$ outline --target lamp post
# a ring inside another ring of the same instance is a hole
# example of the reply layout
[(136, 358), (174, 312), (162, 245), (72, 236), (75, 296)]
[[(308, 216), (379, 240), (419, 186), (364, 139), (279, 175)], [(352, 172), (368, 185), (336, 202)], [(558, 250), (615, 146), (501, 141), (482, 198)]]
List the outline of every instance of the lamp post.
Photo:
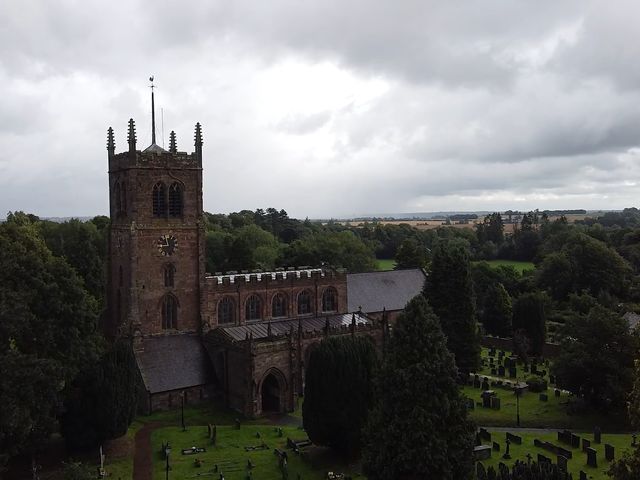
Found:
[(185, 401), (184, 394), (186, 392), (182, 391), (181, 394), (181, 420), (182, 430), (185, 431), (186, 431), (185, 423), (184, 418), (184, 399)]
[(523, 390), (523, 387), (522, 387), (517, 384), (514, 388), (514, 390), (516, 397), (517, 417), (517, 426), (520, 427), (520, 417), (519, 400)]
[(167, 448), (166, 447), (165, 452), (166, 463), (165, 470), (166, 474), (164, 479), (169, 480), (169, 472), (170, 468), (169, 463), (169, 449)]

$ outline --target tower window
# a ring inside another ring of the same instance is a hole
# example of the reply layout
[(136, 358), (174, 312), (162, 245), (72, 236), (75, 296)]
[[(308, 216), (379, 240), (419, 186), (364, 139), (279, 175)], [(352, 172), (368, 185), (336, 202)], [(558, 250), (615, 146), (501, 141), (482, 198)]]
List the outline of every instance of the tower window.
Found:
[(304, 290), (298, 294), (298, 298), (297, 305), (298, 315), (306, 315), (312, 313), (311, 296), (310, 292), (308, 290)]
[(252, 295), (247, 299), (246, 304), (246, 320), (257, 320), (261, 319), (261, 302), (260, 298), (256, 295)]
[(335, 288), (331, 287), (325, 289), (323, 293), (322, 300), (322, 308), (323, 312), (333, 312), (337, 311), (337, 292)]
[(181, 217), (183, 210), (183, 203), (182, 188), (180, 184), (174, 181), (169, 188), (169, 216), (174, 217)]
[(178, 308), (177, 299), (172, 295), (169, 294), (164, 297), (162, 304), (162, 328), (166, 330), (167, 329), (177, 329), (177, 310)]
[(167, 213), (166, 195), (165, 186), (162, 182), (158, 182), (153, 188), (152, 200), (153, 212), (153, 216), (158, 217), (166, 217)]
[(167, 287), (174, 287), (174, 278), (175, 272), (176, 270), (174, 265), (170, 264), (164, 266), (163, 270), (164, 274), (164, 286)]
[(272, 303), (272, 317), (283, 317), (287, 315), (287, 300), (285, 295), (281, 293), (277, 293), (273, 298)]
[(233, 300), (229, 297), (225, 297), (219, 302), (218, 309), (218, 324), (234, 323), (234, 304)]

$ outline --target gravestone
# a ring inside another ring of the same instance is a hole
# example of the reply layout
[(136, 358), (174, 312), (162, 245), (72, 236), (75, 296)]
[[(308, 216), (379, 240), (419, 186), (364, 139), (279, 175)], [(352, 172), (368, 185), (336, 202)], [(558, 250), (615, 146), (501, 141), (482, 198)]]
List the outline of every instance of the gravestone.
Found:
[(506, 450), (502, 457), (504, 459), (511, 459), (510, 452), (510, 442), (507, 438), (506, 443)]
[(571, 444), (572, 448), (580, 448), (580, 438), (578, 435), (572, 434), (571, 437)]
[(501, 405), (500, 398), (496, 397), (491, 397), (491, 408), (496, 410), (500, 410)]
[(559, 470), (563, 472), (567, 472), (567, 467), (568, 459), (562, 455), (558, 455), (557, 458), (557, 462)]
[(594, 429), (594, 442), (598, 444), (602, 443), (601, 442), (601, 431), (600, 427), (596, 426)]
[(489, 351), (489, 356), (491, 357), (495, 357), (496, 353), (496, 352), (495, 348), (491, 348)]
[(497, 370), (495, 368), (491, 368), (491, 375), (496, 376), (497, 374)]
[(506, 432), (506, 439), (515, 444), (520, 445), (522, 444), (522, 437), (519, 436), (511, 433), (510, 432)]
[(517, 370), (515, 366), (509, 368), (509, 377), (512, 378), (516, 378), (517, 376)]
[(484, 377), (481, 386), (482, 390), (489, 390), (489, 382), (487, 377)]
[(545, 402), (549, 401), (548, 400), (548, 395), (544, 393), (540, 393), (539, 396), (539, 400)]
[(485, 408), (491, 408), (491, 398), (495, 396), (495, 392), (491, 390), (486, 390), (481, 393), (482, 401), (482, 406)]
[(492, 447), (488, 445), (481, 445), (480, 446), (476, 446), (475, 445), (473, 453), (475, 462), (476, 461), (486, 460), (492, 457), (491, 456)]
[(489, 432), (484, 428), (480, 428), (479, 431), (479, 435), (480, 439), (488, 441), (491, 441), (491, 433)]
[(615, 457), (615, 450), (614, 446), (609, 444), (605, 444), (605, 459), (608, 461), (613, 461)]
[(572, 443), (571, 436), (572, 438), (572, 433), (568, 430), (564, 430), (557, 433), (557, 435), (558, 441), (567, 444), (571, 445)]
[(537, 457), (538, 461), (538, 463), (551, 463), (551, 459), (542, 454), (538, 453)]
[(505, 367), (502, 365), (501, 364), (498, 368), (498, 375), (500, 376), (504, 376), (505, 374)]
[(587, 448), (587, 465), (594, 468), (597, 468), (597, 452), (595, 449), (591, 448)]
[(586, 453), (586, 449), (589, 448), (590, 448), (591, 444), (590, 440), (583, 438), (582, 441), (582, 451)]
[(500, 444), (496, 442), (492, 442), (494, 452), (495, 451), (500, 451)]
[(581, 470), (579, 473), (579, 480), (588, 480), (586, 472), (585, 472)]

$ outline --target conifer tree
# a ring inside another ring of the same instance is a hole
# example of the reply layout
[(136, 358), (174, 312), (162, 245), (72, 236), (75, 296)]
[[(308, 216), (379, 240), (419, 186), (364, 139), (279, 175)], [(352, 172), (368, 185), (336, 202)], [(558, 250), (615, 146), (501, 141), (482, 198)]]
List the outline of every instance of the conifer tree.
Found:
[(511, 335), (512, 327), (512, 303), (511, 298), (502, 283), (496, 283), (490, 290), (485, 303), (484, 320), (484, 326), (486, 331), (490, 334), (505, 337)]
[(363, 468), (369, 480), (398, 479), (425, 479), (454, 480), (472, 478), (473, 473), (472, 451), (474, 439), (474, 426), (468, 418), (465, 401), (456, 382), (457, 373), (453, 356), (446, 347), (446, 341), (437, 318), (421, 294), (408, 303), (396, 324), (376, 384), (376, 402), (369, 416), (369, 420), (364, 430), (363, 445)]
[(378, 366), (378, 360), (374, 344), (369, 338), (359, 337), (333, 337), (322, 341), (319, 347), (312, 352), (306, 374), (306, 379), (304, 401), (302, 410), (304, 427), (310, 439), (316, 444), (329, 446), (347, 458), (354, 458), (359, 454), (361, 445), (361, 430), (367, 418), (368, 411), (373, 399), (373, 375)]
[(447, 346), (454, 355), (457, 368), (463, 372), (477, 371), (480, 363), (480, 342), (475, 315), (471, 272), (467, 245), (458, 241), (440, 242), (434, 249), (430, 272), (425, 285), (426, 296), (435, 313), (440, 320), (443, 331), (447, 337)]

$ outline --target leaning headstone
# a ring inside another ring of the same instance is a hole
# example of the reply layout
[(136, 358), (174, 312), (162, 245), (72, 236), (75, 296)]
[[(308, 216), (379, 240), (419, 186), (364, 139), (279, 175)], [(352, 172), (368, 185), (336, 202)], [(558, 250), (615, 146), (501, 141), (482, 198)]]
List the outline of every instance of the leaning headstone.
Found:
[(587, 438), (582, 438), (582, 451), (586, 453), (586, 449), (589, 448), (590, 448), (591, 444), (590, 440), (586, 439)]
[(557, 462), (559, 470), (563, 472), (567, 472), (567, 467), (568, 459), (562, 455), (558, 455), (557, 458)]
[(609, 444), (605, 444), (605, 459), (608, 461), (613, 461), (615, 457), (615, 450), (614, 446)]
[(601, 442), (601, 431), (600, 427), (596, 426), (594, 429), (594, 442), (598, 444), (602, 443)]
[(591, 448), (587, 448), (587, 465), (594, 468), (597, 468), (597, 452), (595, 449)]
[(549, 401), (548, 400), (548, 395), (544, 393), (540, 393), (539, 396), (539, 400), (545, 402)]
[(492, 442), (493, 450), (496, 451), (500, 451), (500, 444), (496, 442)]

